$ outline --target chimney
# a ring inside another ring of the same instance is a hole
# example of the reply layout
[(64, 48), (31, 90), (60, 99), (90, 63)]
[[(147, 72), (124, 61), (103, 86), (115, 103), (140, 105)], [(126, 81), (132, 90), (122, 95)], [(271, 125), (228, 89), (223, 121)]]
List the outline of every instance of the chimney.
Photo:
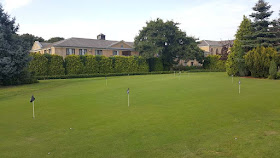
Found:
[(100, 33), (97, 37), (98, 40), (105, 40), (105, 35), (101, 33), (101, 35)]

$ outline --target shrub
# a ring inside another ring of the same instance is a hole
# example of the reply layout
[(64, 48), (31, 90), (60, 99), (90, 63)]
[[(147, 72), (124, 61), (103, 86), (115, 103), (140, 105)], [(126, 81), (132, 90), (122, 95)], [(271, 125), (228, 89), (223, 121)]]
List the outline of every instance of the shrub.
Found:
[(113, 68), (112, 64), (112, 60), (111, 59), (104, 56), (97, 56), (96, 58), (98, 63), (98, 67), (99, 71), (97, 72), (102, 73), (108, 73), (112, 72)]
[(114, 72), (116, 73), (120, 73), (127, 72), (128, 66), (128, 57), (126, 57), (116, 56), (114, 60)]
[(248, 52), (245, 56), (245, 61), (246, 65), (251, 73), (252, 76), (255, 77), (268, 77), (269, 75), (269, 68), (272, 60), (274, 60), (276, 56), (277, 52), (272, 48), (258, 47)]
[(56, 55), (51, 55), (50, 61), (49, 63), (49, 67), (48, 74), (51, 75), (63, 75), (65, 74), (64, 61), (62, 56)]
[(100, 72), (99, 71), (98, 63), (96, 59), (96, 56), (90, 55), (86, 55), (85, 62), (84, 73), (88, 74), (92, 74)]
[(32, 53), (31, 55), (32, 59), (29, 64), (29, 71), (36, 76), (46, 76), (48, 73), (48, 59), (43, 55), (39, 53)]
[(139, 56), (138, 59), (138, 72), (148, 72), (149, 70), (149, 66), (146, 60), (147, 59), (142, 58), (144, 57)]
[(149, 65), (149, 71), (163, 71), (163, 66), (162, 59), (161, 58), (157, 58), (153, 57), (155, 58), (149, 58), (147, 61), (147, 62)]
[(272, 60), (270, 64), (269, 73), (270, 76), (268, 77), (271, 79), (276, 79), (277, 77), (277, 66), (274, 60)]
[(206, 57), (203, 64), (203, 68), (205, 69), (214, 70), (218, 70), (225, 71), (225, 61), (219, 59), (222, 57), (218, 55), (210, 55)]
[(127, 71), (130, 72), (138, 72), (138, 65), (139, 67), (138, 62), (138, 57), (134, 56), (130, 56), (130, 58), (129, 56), (127, 60), (128, 64), (128, 66), (127, 64), (128, 68)]
[(84, 66), (80, 57), (76, 55), (70, 55), (65, 58), (65, 62), (66, 74), (82, 74), (84, 69)]

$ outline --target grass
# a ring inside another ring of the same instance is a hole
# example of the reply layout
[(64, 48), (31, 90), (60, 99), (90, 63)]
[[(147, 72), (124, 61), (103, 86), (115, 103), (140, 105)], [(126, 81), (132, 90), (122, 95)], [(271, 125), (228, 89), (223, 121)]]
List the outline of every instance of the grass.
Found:
[[(234, 85), (230, 78), (223, 72), (207, 73), (187, 73), (174, 77), (173, 74), (157, 75), (108, 77), (108, 84), (106, 88), (104, 78), (71, 79), (63, 80), (51, 80), (41, 81), (37, 84), (0, 88), (0, 157), (6, 158), (11, 157), (32, 157), (36, 158), (51, 157), (108, 157), (116, 158), (137, 157), (141, 158), (146, 157), (208, 157), (278, 157), (280, 153), (280, 100), (279, 95), (280, 81), (261, 79), (253, 79), (241, 78), (241, 95), (238, 94), (238, 78), (234, 78)], [(32, 120), (32, 104), (28, 102), (33, 93), (35, 97), (35, 112), (36, 118)], [(126, 90), (130, 87), (130, 107), (127, 107), (127, 97)]]

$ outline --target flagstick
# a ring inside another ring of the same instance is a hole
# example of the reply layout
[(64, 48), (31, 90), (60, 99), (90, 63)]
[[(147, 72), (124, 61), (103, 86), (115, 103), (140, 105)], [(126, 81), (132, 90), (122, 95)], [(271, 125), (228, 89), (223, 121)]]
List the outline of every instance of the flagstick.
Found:
[(240, 83), (239, 85), (239, 95), (240, 93)]
[(107, 85), (107, 78), (106, 80), (106, 87)]
[(232, 76), (232, 85), (233, 83), (233, 74)]
[(174, 72), (174, 77), (175, 75), (175, 70)]
[(35, 118), (34, 105), (35, 100), (34, 102), (33, 100), (33, 120)]
[(129, 106), (129, 93), (128, 95), (128, 108)]

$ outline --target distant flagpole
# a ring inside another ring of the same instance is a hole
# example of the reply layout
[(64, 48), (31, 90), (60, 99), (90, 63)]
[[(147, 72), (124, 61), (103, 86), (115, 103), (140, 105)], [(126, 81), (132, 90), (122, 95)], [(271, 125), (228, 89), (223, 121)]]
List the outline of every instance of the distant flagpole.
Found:
[(36, 101), (33, 101), (33, 119), (35, 119), (35, 115), (34, 102)]
[(233, 83), (233, 74), (232, 76), (232, 85)]
[(239, 93), (240, 95), (240, 90), (241, 82), (239, 79)]
[(174, 77), (175, 75), (175, 70), (174, 72)]
[(107, 76), (105, 76), (106, 84), (107, 87)]
[(128, 108), (129, 106), (129, 88), (127, 89), (128, 99)]
[(32, 94), (30, 102), (33, 103), (33, 119), (35, 119), (35, 108), (34, 104), (35, 100), (35, 98)]

